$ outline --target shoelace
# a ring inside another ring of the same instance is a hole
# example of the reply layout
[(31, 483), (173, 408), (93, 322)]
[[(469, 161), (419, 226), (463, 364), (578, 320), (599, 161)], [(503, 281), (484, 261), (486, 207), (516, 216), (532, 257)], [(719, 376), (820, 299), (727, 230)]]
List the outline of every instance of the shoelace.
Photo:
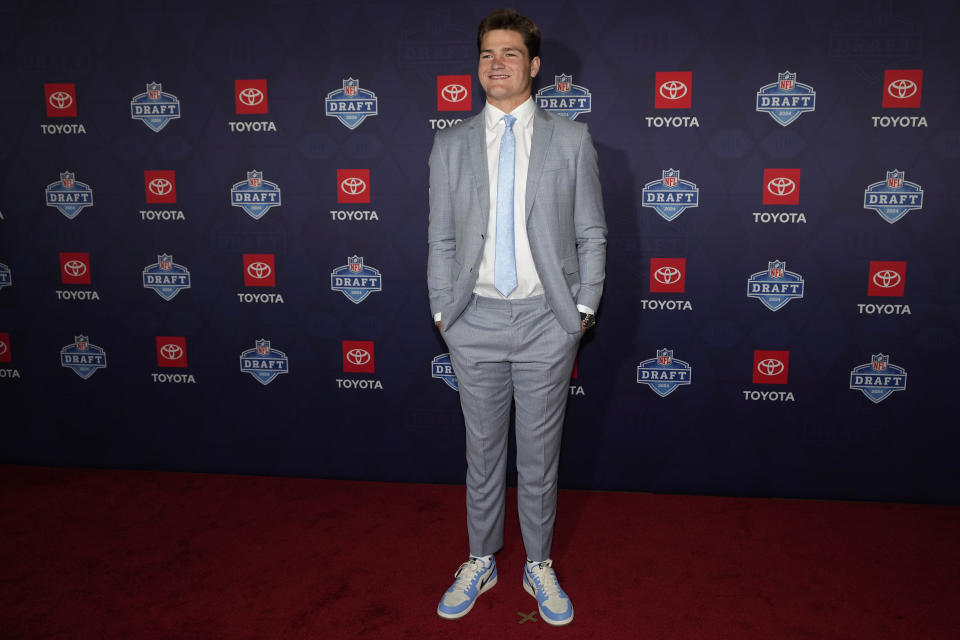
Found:
[(477, 574), (481, 572), (486, 568), (482, 561), (478, 559), (471, 559), (461, 565), (455, 574), (456, 580), (453, 587), (454, 590), (465, 591), (476, 578)]
[(560, 587), (555, 573), (552, 569), (552, 560), (548, 560), (533, 566), (531, 570), (539, 586), (546, 594), (548, 598), (559, 597), (560, 593)]

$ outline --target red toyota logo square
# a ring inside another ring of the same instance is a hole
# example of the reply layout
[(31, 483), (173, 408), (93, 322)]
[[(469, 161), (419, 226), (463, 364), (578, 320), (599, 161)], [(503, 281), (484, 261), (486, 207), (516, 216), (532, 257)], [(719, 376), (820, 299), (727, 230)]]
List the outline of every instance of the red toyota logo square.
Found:
[(472, 75), (437, 75), (437, 111), (472, 111)]
[(175, 171), (171, 170), (145, 170), (144, 175), (145, 193), (146, 203), (177, 203)]
[(690, 109), (692, 104), (692, 71), (685, 71), (663, 72), (658, 71), (655, 75), (655, 86), (654, 105), (655, 109)]
[(276, 287), (275, 258), (274, 254), (243, 254), (244, 284), (247, 287)]
[(7, 363), (12, 362), (12, 357), (9, 333), (4, 332), (0, 332), (0, 363)]
[(374, 341), (342, 341), (343, 371), (347, 373), (375, 373), (374, 350)]
[(235, 99), (236, 113), (241, 115), (248, 114), (268, 114), (268, 104), (267, 79), (245, 79), (243, 80), (235, 80)]
[(575, 380), (576, 379), (578, 378), (578, 361), (579, 357), (578, 354), (575, 358), (571, 374), (571, 379)]
[(337, 169), (337, 203), (368, 203), (371, 201), (370, 192), (370, 173), (369, 169)]
[(919, 108), (921, 105), (923, 69), (895, 70), (887, 69), (884, 73), (882, 108)]
[(903, 297), (905, 292), (905, 282), (907, 261), (870, 261), (868, 285), (868, 296), (891, 297)]
[(60, 252), (61, 279), (63, 284), (91, 284), (91, 274), (89, 253), (83, 252)]
[(763, 179), (763, 194), (762, 203), (776, 205), (795, 205), (799, 204), (801, 168), (765, 168)]
[(44, 85), (46, 112), (47, 117), (74, 117), (78, 116), (77, 105), (76, 91), (74, 83), (52, 83)]
[(754, 350), (753, 375), (752, 380), (754, 384), (787, 384), (788, 380), (789, 358), (789, 351), (771, 350)]
[(685, 291), (685, 258), (651, 258), (650, 267), (650, 292), (681, 293)]
[(187, 367), (187, 355), (185, 337), (181, 336), (156, 336), (157, 363), (159, 367), (172, 367), (183, 368)]

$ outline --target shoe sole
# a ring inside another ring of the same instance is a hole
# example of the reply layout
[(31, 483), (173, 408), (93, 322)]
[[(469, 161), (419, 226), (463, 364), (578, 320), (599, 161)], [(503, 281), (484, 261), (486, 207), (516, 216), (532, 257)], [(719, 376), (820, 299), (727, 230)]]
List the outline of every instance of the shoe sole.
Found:
[[(568, 619), (561, 621), (554, 621), (544, 615), (539, 603), (538, 599), (538, 610), (541, 620), (553, 626), (564, 626), (572, 622), (574, 615), (573, 611)], [(536, 594), (534, 588), (529, 583), (524, 574), (523, 586), (527, 593), (536, 599)]]
[(477, 595), (466, 609), (460, 613), (452, 614), (441, 612), (438, 607), (437, 611), (438, 616), (444, 619), (451, 620), (455, 620), (466, 616), (472, 609), (480, 595), (484, 593), (497, 584), (498, 576), (494, 576), (491, 580), (484, 584), (482, 588), (478, 591)]

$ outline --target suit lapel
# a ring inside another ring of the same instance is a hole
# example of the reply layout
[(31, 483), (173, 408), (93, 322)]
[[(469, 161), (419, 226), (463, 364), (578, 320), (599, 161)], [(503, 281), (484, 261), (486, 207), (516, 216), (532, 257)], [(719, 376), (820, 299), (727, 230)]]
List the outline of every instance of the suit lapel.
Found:
[(489, 184), (488, 167), (486, 153), (486, 139), (484, 111), (482, 111), (472, 119), (469, 125), (467, 144), (471, 164), (476, 180), (476, 187), (480, 216), (480, 229), (486, 229), (489, 216)]
[(528, 221), (536, 198), (539, 184), (544, 168), (554, 129), (554, 124), (538, 106), (534, 113), (532, 142), (527, 177), (525, 203), (525, 214)]

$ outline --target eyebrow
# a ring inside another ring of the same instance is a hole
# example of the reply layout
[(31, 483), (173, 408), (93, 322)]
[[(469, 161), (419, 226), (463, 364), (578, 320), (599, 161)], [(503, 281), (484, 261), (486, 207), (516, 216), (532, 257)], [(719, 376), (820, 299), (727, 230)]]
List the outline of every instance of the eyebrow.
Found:
[[(510, 51), (521, 52), (523, 51), (511, 46), (505, 46), (507, 47), (502, 47), (498, 50), (505, 51)], [(480, 50), (480, 54), (487, 53), (493, 53), (495, 49), (488, 48)]]

